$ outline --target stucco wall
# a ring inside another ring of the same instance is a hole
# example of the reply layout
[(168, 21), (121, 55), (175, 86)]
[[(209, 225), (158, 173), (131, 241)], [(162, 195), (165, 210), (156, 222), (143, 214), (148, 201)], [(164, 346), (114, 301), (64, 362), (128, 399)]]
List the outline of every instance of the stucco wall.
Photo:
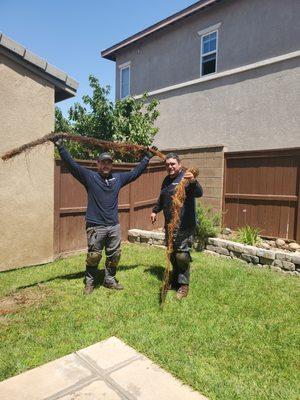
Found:
[(175, 24), (140, 41), (136, 44), (128, 47), (118, 53), (116, 63), (116, 98), (119, 98), (119, 70), (118, 65), (131, 61), (131, 94), (135, 95), (183, 82), (200, 78), (200, 38), (197, 32), (221, 22), (219, 30), (218, 63), (217, 70), (219, 72), (245, 65), (298, 50), (300, 39), (300, 26), (299, 22), (300, 0), (225, 0)]
[[(53, 217), (54, 191), (53, 187), (54, 179), (53, 144), (45, 144), (15, 158), (5, 162), (0, 159), (0, 214), (1, 228), (0, 251), (0, 270), (14, 268), (46, 262), (53, 258)], [(54, 87), (32, 73), (0, 54), (0, 154), (50, 132), (54, 127)]]
[(170, 91), (154, 96), (160, 100), (159, 110), (160, 114), (157, 124), (160, 129), (155, 139), (155, 143), (159, 148), (210, 145), (218, 143), (224, 144), (231, 151), (284, 148), (300, 146), (300, 116), (298, 110), (300, 102), (300, 57), (263, 67), (178, 89)]

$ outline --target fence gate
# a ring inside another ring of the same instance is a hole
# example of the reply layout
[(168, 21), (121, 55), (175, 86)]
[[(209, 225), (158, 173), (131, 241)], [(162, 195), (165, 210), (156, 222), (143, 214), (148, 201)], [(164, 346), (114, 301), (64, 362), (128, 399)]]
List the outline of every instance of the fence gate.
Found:
[[(60, 254), (85, 249), (87, 244), (85, 230), (85, 217), (87, 201), (87, 196), (84, 188), (69, 172), (61, 160), (55, 160), (54, 199), (54, 254)], [(152, 162), (148, 167), (146, 171), (134, 182), (121, 189), (119, 196), (119, 216), (122, 234), (122, 239), (126, 240), (128, 229), (134, 228), (151, 230), (153, 228), (150, 221), (150, 216), (151, 210), (157, 199), (163, 178), (166, 174), (164, 164), (160, 162)], [(114, 165), (114, 172), (130, 171), (137, 164), (130, 164), (123, 163)], [(96, 162), (77, 160), (79, 164), (90, 169), (96, 170)], [(163, 227), (163, 216), (159, 215), (158, 222), (155, 227)]]
[(296, 240), (300, 243), (300, 195), (299, 191), (300, 177), (300, 148), (289, 149), (243, 152), (237, 152), (225, 153), (223, 208), (224, 215), (223, 220), (225, 226), (234, 229), (247, 225), (260, 228), (262, 236), (277, 237)]

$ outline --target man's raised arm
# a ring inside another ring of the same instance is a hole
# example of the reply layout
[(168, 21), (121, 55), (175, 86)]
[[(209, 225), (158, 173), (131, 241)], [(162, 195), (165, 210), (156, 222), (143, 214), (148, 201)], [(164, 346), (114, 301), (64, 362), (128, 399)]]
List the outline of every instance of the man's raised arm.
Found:
[[(148, 150), (140, 162), (135, 168), (130, 171), (121, 173), (120, 174), (121, 185), (122, 187), (134, 181), (144, 172), (147, 167), (150, 160), (154, 155), (150, 150)], [(157, 149), (154, 145), (152, 148), (153, 150), (157, 150)]]
[(81, 183), (85, 186), (86, 186), (87, 182), (87, 178), (89, 174), (89, 170), (88, 169), (81, 166), (73, 160), (73, 159), (70, 154), (67, 150), (63, 145), (63, 139), (59, 139), (54, 141), (53, 142), (58, 150), (61, 157), (61, 158), (69, 170), (72, 175)]

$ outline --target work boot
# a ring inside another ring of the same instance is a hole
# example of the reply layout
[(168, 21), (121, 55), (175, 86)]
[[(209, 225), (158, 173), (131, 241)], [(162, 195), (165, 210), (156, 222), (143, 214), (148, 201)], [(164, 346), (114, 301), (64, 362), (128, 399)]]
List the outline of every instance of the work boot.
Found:
[(92, 293), (94, 289), (94, 285), (90, 282), (87, 282), (84, 289), (84, 294), (88, 295)]
[(115, 279), (114, 280), (110, 282), (105, 282), (104, 280), (103, 286), (110, 289), (121, 290), (125, 289), (124, 288), (118, 281), (119, 280)]
[(184, 284), (180, 286), (176, 293), (176, 297), (179, 301), (180, 300), (183, 298), (188, 296), (189, 286), (189, 285)]
[(177, 281), (177, 280), (171, 278), (169, 283), (168, 290), (173, 290), (177, 291), (177, 290), (179, 286), (178, 282)]

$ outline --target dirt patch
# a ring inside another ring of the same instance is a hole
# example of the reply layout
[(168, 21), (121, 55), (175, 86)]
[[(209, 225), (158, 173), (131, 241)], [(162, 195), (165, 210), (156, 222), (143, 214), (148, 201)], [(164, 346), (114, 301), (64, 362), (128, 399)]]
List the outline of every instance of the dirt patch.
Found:
[(38, 285), (33, 288), (27, 288), (17, 292), (15, 292), (1, 299), (0, 300), (0, 317), (5, 315), (14, 314), (18, 312), (22, 309), (32, 306), (38, 306), (47, 295), (49, 294), (50, 290), (42, 285)]

